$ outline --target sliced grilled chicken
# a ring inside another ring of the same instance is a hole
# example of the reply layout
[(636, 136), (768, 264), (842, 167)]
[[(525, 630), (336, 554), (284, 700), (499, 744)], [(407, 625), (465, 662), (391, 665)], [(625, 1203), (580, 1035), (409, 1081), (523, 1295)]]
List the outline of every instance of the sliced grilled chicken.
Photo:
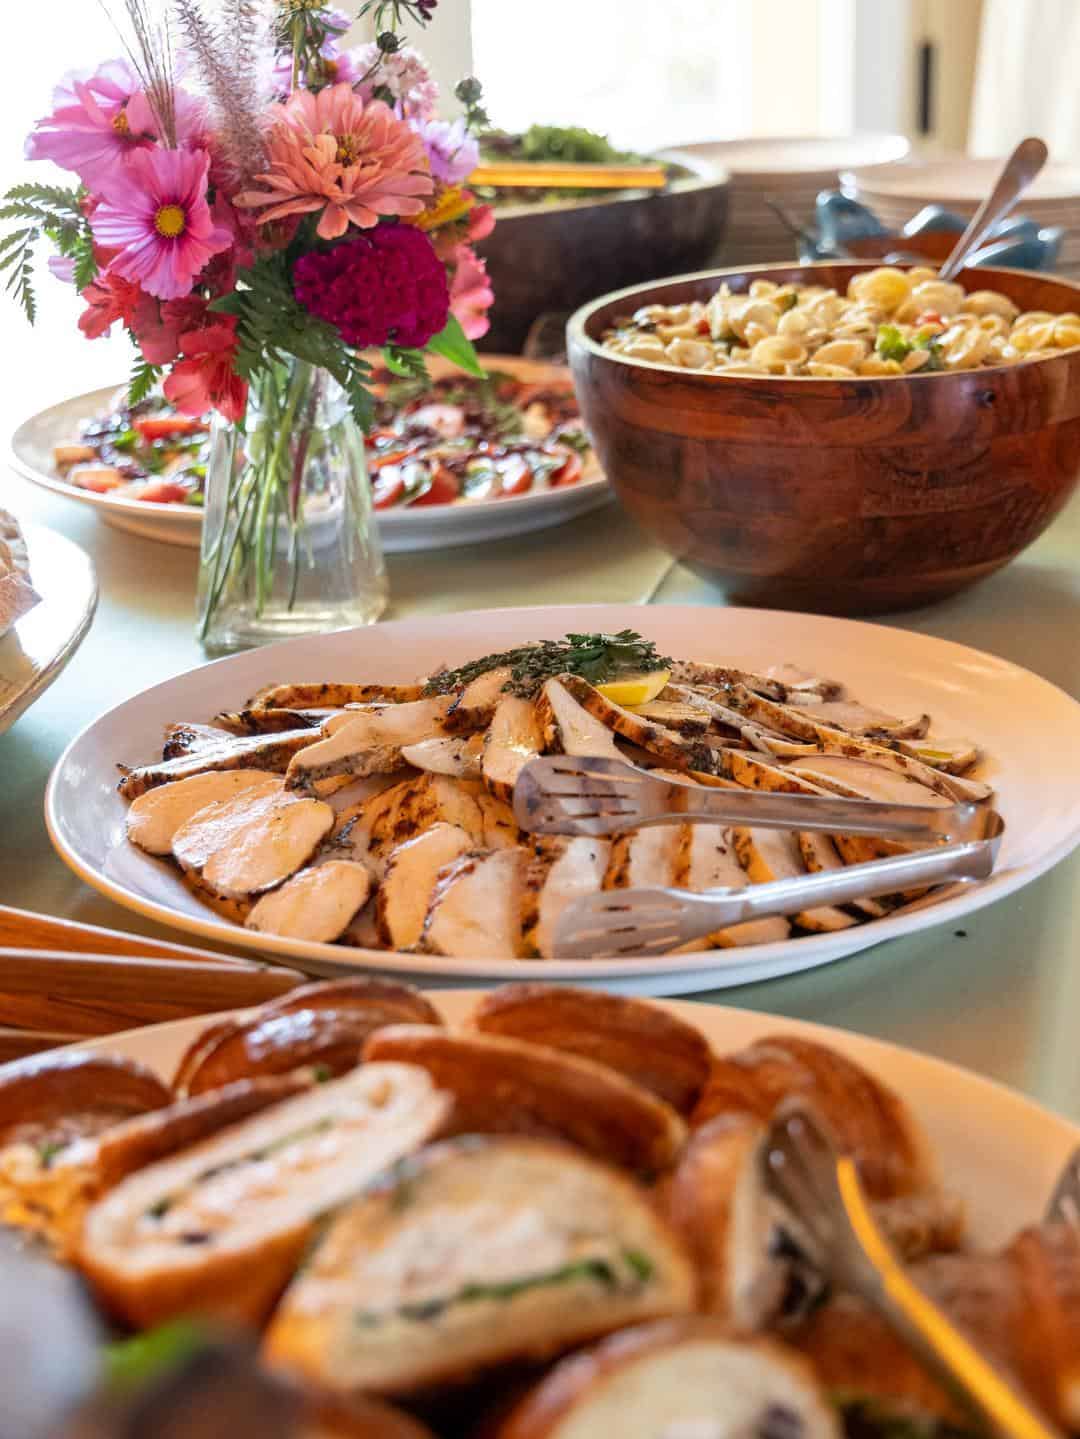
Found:
[(492, 851), (471, 851), (457, 858), (439, 872), (424, 923), (421, 946), (429, 952), (452, 957), (479, 959), (512, 959), (521, 955), (521, 907), (526, 851), (517, 847)]
[(339, 816), (343, 816), (342, 823), (346, 822), (365, 805), (374, 798), (402, 782), (401, 775), (375, 775), (357, 779), (351, 779), (331, 794), (324, 796)]
[(482, 775), (482, 761), (484, 749), (484, 734), (476, 734), (468, 736), (435, 737), (402, 747), (401, 754), (406, 763), (420, 770), (461, 779), (480, 779)]
[(612, 843), (602, 885), (604, 890), (661, 886), (668, 886), (673, 883), (676, 861), (681, 847), (683, 826), (663, 824), (627, 832), (616, 837)]
[(541, 753), (544, 743), (542, 727), (533, 701), (507, 694), (498, 701), (491, 723), (485, 735), (482, 768), (484, 784), (492, 795), (508, 803), (512, 803), (515, 784), (521, 771), (529, 761)]
[(675, 660), (671, 668), (671, 676), (676, 682), (725, 689), (737, 684), (742, 685), (751, 691), (779, 702), (798, 702), (802, 699), (817, 700), (837, 699), (843, 697), (843, 686), (835, 682), (799, 672), (790, 666), (777, 666), (768, 674), (763, 675), (728, 666), (706, 664), (698, 662)]
[(739, 787), (770, 792), (821, 794), (825, 792), (823, 786), (811, 782), (792, 768), (771, 757), (767, 760), (763, 757), (734, 749), (724, 748), (713, 752), (717, 776), (735, 782)]
[(483, 847), (490, 849), (502, 849), (516, 847), (524, 838), (515, 820), (512, 808), (503, 800), (492, 795), (485, 789), (479, 787), (475, 797), (480, 811), (483, 829)]
[(200, 877), (206, 886), (225, 898), (243, 898), (260, 894), (280, 884), (306, 865), (334, 824), (334, 812), (325, 802), (313, 799), (295, 800), (280, 796), (263, 814), (225, 847), (215, 850), (203, 867)]
[(575, 675), (560, 676), (560, 682), (573, 698), (591, 715), (615, 734), (662, 760), (667, 766), (680, 770), (696, 770), (709, 772), (713, 769), (712, 750), (703, 740), (684, 737), (613, 702), (586, 681)]
[(608, 840), (588, 837), (567, 839), (557, 836), (549, 836), (532, 842), (525, 873), (523, 903), (523, 953), (528, 956), (550, 959), (557, 957), (554, 947), (554, 929), (564, 909), (577, 899), (596, 892), (601, 888), (610, 857), (611, 845)]
[(496, 707), (504, 696), (505, 688), (512, 675), (509, 667), (500, 667), (485, 672), (469, 683), (453, 698), (446, 726), (448, 731), (455, 733), (468, 733), (486, 728), (491, 721)]
[(888, 735), (894, 738), (917, 738), (927, 734), (931, 716), (924, 714), (906, 719), (901, 719), (886, 712), (857, 702), (836, 700), (811, 702), (793, 699), (790, 706), (797, 712), (819, 723), (855, 734), (875, 737)]
[(281, 785), (273, 786), (266, 785), (240, 791), (231, 797), (205, 803), (174, 830), (172, 842), (172, 853), (184, 871), (200, 873), (211, 856), (224, 846), (240, 841), (249, 828), (282, 802), (292, 802)]
[(713, 731), (736, 740), (741, 739), (746, 745), (768, 756), (796, 756), (819, 753), (819, 746), (812, 743), (796, 740), (763, 727), (720, 702), (717, 692), (707, 695), (680, 685), (668, 685), (660, 698), (669, 696), (678, 703), (694, 704), (708, 714)]
[(711, 717), (707, 711), (691, 701), (677, 701), (661, 697), (645, 704), (632, 706), (632, 713), (682, 735), (696, 738), (705, 734), (710, 729)]
[(297, 751), (319, 740), (319, 731), (305, 729), (274, 734), (239, 737), (222, 734), (220, 745), (158, 764), (135, 768), (127, 772), (118, 784), (118, 791), (125, 799), (133, 800), (151, 788), (205, 772), (238, 769), (260, 769), (282, 774)]
[[(843, 868), (844, 862), (833, 839), (828, 835), (821, 832), (802, 832), (797, 835), (800, 852), (807, 870), (811, 873), (826, 872)], [(851, 907), (871, 918), (880, 918), (893, 906), (879, 898), (865, 898), (851, 902)]]
[(214, 724), (231, 733), (239, 735), (275, 733), (303, 728), (320, 728), (325, 722), (330, 711), (323, 709), (262, 708), (220, 712), (214, 718)]
[(365, 866), (346, 860), (329, 860), (314, 867), (297, 872), (277, 889), (262, 895), (245, 922), (248, 928), (292, 938), (324, 943), (336, 940), (367, 901), (371, 888), (370, 874)]
[(478, 1003), (469, 1020), (470, 1026), (481, 1033), (524, 1040), (605, 1064), (686, 1115), (693, 1109), (710, 1074), (711, 1052), (700, 1030), (651, 1003), (601, 991), (538, 983), (508, 983), (491, 992)]
[(442, 775), (426, 773), (388, 791), (370, 804), (358, 820), (358, 829), (368, 833), (368, 853), (378, 872), (385, 864), (391, 851), (399, 844), (414, 837), (436, 823), (456, 824), (470, 835), (476, 848), (485, 846), (485, 819), (481, 801), (494, 803), (479, 783), (454, 780)]
[[(750, 881), (736, 854), (732, 830), (724, 826), (708, 824), (680, 826), (681, 833), (672, 882), (675, 887), (698, 893), (717, 888), (742, 888)], [(694, 941), (694, 949), (710, 943), (723, 948), (783, 941), (790, 935), (790, 925), (784, 916), (772, 916), (737, 925), (715, 932), (704, 941)]]
[(226, 733), (223, 729), (214, 725), (180, 722), (166, 725), (162, 756), (163, 762), (191, 755), (196, 755), (208, 749), (215, 749), (222, 743)]
[(731, 705), (767, 726), (800, 739), (815, 742), (825, 754), (839, 757), (864, 758), (882, 767), (901, 773), (950, 798), (980, 800), (989, 798), (993, 789), (982, 782), (944, 773), (903, 753), (808, 718), (791, 707), (774, 703), (753, 694), (743, 686), (736, 686), (728, 693)]
[[(807, 870), (797, 838), (793, 832), (760, 828), (734, 827), (732, 833), (736, 855), (753, 884), (806, 876)], [(823, 906), (800, 912), (795, 917), (796, 924), (815, 932), (832, 932), (852, 927), (859, 921), (850, 913), (832, 906)]]
[(659, 1322), (626, 1330), (557, 1364), (516, 1406), (495, 1432), (493, 1439), (668, 1439), (839, 1439), (842, 1430), (809, 1364), (786, 1346), (770, 1339), (734, 1337), (719, 1321), (696, 1317)]
[(545, 749), (575, 756), (590, 757), (623, 758), (622, 754), (615, 742), (611, 730), (588, 713), (558, 680), (550, 680), (545, 683), (537, 700), (538, 717), (543, 728)]
[(210, 771), (148, 790), (133, 801), (126, 815), (126, 831), (129, 839), (148, 853), (161, 855), (170, 853), (177, 830), (207, 805), (233, 799), (244, 793), (250, 798), (283, 792), (282, 776), (259, 770), (235, 769), (224, 771)]
[(974, 741), (963, 739), (931, 737), (926, 739), (898, 739), (885, 736), (879, 740), (882, 745), (900, 752), (947, 774), (962, 775), (978, 762), (980, 756), (979, 747)]
[(265, 687), (249, 700), (245, 709), (303, 709), (314, 708), (337, 709), (351, 703), (368, 703), (379, 702), (389, 704), (405, 703), (423, 698), (423, 687), (419, 684), (371, 684), (327, 682), (323, 683), (291, 683)]
[(636, 1185), (616, 1172), (557, 1142), (518, 1138), (452, 1140), (428, 1150), (404, 1171), (390, 1176), (341, 1214), (279, 1307), (267, 1333), (265, 1351), (270, 1364), (293, 1371), (321, 1391), (415, 1394), (519, 1358), (540, 1359), (637, 1320), (687, 1312), (693, 1305), (693, 1278), (688, 1261)]
[(370, 901), (354, 918), (340, 937), (340, 943), (365, 950), (379, 950), (383, 947), (376, 920), (374, 901)]
[(445, 697), (353, 712), (347, 711), (335, 720), (326, 737), (295, 756), (288, 769), (286, 783), (289, 788), (308, 791), (315, 781), (342, 774), (360, 777), (375, 773), (385, 773), (404, 768), (406, 764), (401, 752), (403, 746), (441, 735), (451, 701)]
[(412, 949), (420, 940), (439, 872), (473, 847), (474, 841), (466, 831), (457, 825), (438, 823), (391, 850), (375, 902), (375, 919), (379, 940), (392, 950), (405, 951)]
[(120, 1183), (88, 1213), (77, 1260), (108, 1307), (130, 1322), (146, 1327), (183, 1312), (254, 1323), (263, 1317), (291, 1276), (309, 1241), (316, 1222), (394, 1162), (430, 1141), (447, 1121), (450, 1102), (417, 1067), (374, 1064), (355, 1069), (343, 1078), (318, 1086), (173, 1157), (140, 1170)]

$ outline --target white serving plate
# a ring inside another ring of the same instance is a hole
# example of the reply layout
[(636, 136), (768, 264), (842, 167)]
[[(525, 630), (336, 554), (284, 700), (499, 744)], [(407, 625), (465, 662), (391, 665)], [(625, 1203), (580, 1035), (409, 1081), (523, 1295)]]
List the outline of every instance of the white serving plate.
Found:
[[(502, 499), (387, 511), (378, 516), (383, 548), (387, 553), (419, 551), (479, 543), (515, 536), (563, 524), (609, 502), (613, 494), (596, 461), (577, 485)], [(195, 549), (201, 544), (202, 509), (179, 504), (161, 504), (81, 490), (60, 477), (53, 463), (53, 447), (76, 436), (81, 422), (107, 410), (121, 386), (107, 387), (61, 402), (23, 421), (11, 438), (9, 459), (13, 468), (24, 478), (67, 499), (91, 507), (108, 524), (141, 537)], [(483, 358), (495, 368), (511, 371), (526, 379), (542, 379), (553, 367), (513, 357), (492, 356)], [(453, 367), (433, 360), (430, 370), (437, 375)]]
[[(851, 172), (850, 179), (860, 192), (927, 203), (956, 204), (979, 204), (990, 191), (1003, 163), (1003, 158), (974, 158), (962, 155), (952, 155), (928, 160), (866, 169), (857, 162), (841, 167)], [(1049, 161), (1025, 193), (1020, 208), (1025, 215), (1032, 215), (1080, 198), (1080, 165)]]
[[(590, 983), (637, 993), (686, 993), (792, 974), (902, 935), (949, 923), (1031, 882), (1080, 843), (1080, 770), (1060, 758), (1080, 750), (1080, 706), (1054, 686), (1011, 663), (971, 649), (915, 633), (834, 618), (735, 608), (597, 605), (476, 611), (391, 623), (287, 642), (223, 659), (156, 686), (97, 719), (69, 744), (50, 777), (45, 805), (50, 836), (59, 854), (86, 882), (138, 913), (205, 938), (270, 953), (311, 973), (333, 974), (363, 968), (444, 984), (530, 978)], [(638, 959), (490, 961), (361, 950), (254, 933), (217, 916), (195, 899), (171, 867), (136, 850), (124, 838), (125, 805), (116, 793), (117, 763), (140, 764), (160, 755), (165, 723), (206, 719), (222, 708), (234, 707), (270, 682), (335, 680), (410, 681), (444, 663), (456, 664), (533, 639), (624, 627), (639, 630), (665, 653), (756, 669), (790, 661), (845, 682), (857, 697), (898, 714), (930, 712), (938, 734), (973, 738), (989, 757), (983, 773), (995, 785), (1007, 828), (994, 878), (938, 905), (842, 931), (753, 947)]]
[(680, 150), (720, 164), (731, 173), (733, 184), (791, 184), (804, 187), (809, 178), (836, 176), (840, 171), (858, 167), (873, 169), (903, 161), (910, 151), (910, 144), (906, 137), (896, 134), (867, 132), (843, 137), (790, 137), (708, 141), (679, 145)]
[(79, 647), (92, 622), (98, 595), (96, 579), (90, 560), (76, 544), (45, 526), (26, 526), (24, 532), (29, 558), (31, 581), (42, 600), (0, 638), (0, 734), (10, 728), (18, 717), (52, 684)]
[[(1040, 1217), (1057, 1173), (1080, 1140), (1080, 1128), (1009, 1089), (956, 1066), (887, 1043), (816, 1024), (706, 1004), (667, 1002), (662, 1007), (700, 1029), (717, 1052), (736, 1050), (767, 1034), (791, 1033), (829, 1045), (855, 1060), (903, 1096), (924, 1128), (939, 1159), (945, 1183), (963, 1199), (968, 1209), (971, 1238), (976, 1247), (994, 1248), (1007, 1242), (1017, 1230)], [(182, 1054), (207, 1025), (223, 1015), (187, 1019), (117, 1034), (76, 1047), (79, 1051), (116, 1054), (148, 1065), (169, 1081)], [(481, 997), (481, 991), (442, 991), (429, 995), (451, 1026), (460, 1023)]]

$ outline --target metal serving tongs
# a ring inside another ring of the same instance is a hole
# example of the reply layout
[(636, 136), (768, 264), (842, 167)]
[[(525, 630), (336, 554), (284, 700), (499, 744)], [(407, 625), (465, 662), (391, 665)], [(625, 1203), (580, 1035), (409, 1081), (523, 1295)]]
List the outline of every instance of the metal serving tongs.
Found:
[(762, 1166), (766, 1188), (787, 1208), (813, 1252), (806, 1257), (830, 1278), (868, 1302), (966, 1409), (1007, 1439), (1064, 1439), (1057, 1429), (1038, 1413), (1029, 1399), (1003, 1378), (942, 1311), (910, 1278), (876, 1225), (858, 1179), (854, 1159), (838, 1152), (828, 1134), (810, 1110), (797, 1105), (783, 1107), (774, 1119), (763, 1151)]

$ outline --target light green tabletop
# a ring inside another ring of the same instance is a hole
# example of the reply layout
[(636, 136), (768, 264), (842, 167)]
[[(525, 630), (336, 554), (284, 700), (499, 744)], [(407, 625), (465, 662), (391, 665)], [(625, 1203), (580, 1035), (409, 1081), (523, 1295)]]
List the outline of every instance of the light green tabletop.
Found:
[[(921, 933), (796, 977), (715, 993), (717, 1001), (838, 1025), (920, 1049), (983, 1071), (1080, 1120), (1080, 1047), (1075, 1034), (1080, 995), (1080, 852), (1030, 887), (982, 911), (962, 924)], [(70, 874), (51, 851), (41, 814), (45, 778), (67, 740), (105, 708), (203, 661), (191, 631), (196, 552), (128, 536), (104, 526), (91, 511), (3, 476), (0, 498), (28, 521), (47, 523), (79, 543), (94, 558), (101, 589), (100, 609), (90, 634), (64, 674), (0, 741), (0, 901), (50, 914), (167, 937), (166, 932), (98, 896)], [(478, 548), (390, 558), (391, 617), (520, 604), (604, 601), (723, 604), (722, 592), (673, 563), (612, 507), (568, 528)], [(1080, 697), (1080, 496), (1047, 535), (1012, 567), (965, 595), (928, 610), (895, 617), (889, 622), (986, 649), (1032, 669)]]

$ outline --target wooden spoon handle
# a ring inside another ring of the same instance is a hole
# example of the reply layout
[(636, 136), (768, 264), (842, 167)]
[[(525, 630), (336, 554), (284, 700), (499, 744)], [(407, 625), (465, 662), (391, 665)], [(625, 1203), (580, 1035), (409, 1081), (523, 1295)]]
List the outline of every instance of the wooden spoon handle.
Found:
[(57, 951), (146, 956), (189, 961), (195, 959), (209, 963), (229, 964), (242, 962), (230, 955), (152, 939), (142, 936), (43, 915), (0, 904), (0, 944), (25, 950), (38, 949)]

